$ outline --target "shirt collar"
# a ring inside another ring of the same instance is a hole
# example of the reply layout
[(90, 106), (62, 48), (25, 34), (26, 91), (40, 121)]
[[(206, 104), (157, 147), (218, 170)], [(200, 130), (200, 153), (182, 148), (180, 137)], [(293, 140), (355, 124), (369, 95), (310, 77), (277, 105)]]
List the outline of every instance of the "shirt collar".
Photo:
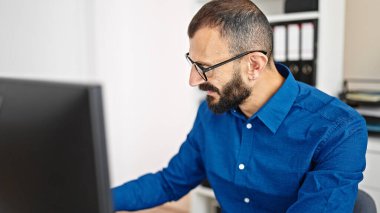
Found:
[(298, 94), (299, 90), (298, 85), (296, 81), (290, 71), (289, 68), (282, 64), (276, 63), (276, 67), (280, 74), (285, 78), (284, 82), (277, 92), (269, 99), (267, 103), (263, 105), (257, 113), (257, 117), (274, 133), (276, 132), (280, 125), (283, 121), (290, 110)]

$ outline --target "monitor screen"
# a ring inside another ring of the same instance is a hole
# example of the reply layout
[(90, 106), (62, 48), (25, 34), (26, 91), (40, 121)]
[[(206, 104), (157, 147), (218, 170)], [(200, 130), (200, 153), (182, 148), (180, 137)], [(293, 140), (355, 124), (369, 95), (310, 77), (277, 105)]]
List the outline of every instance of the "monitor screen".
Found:
[(97, 85), (83, 85), (25, 80), (5, 79), (0, 78), (0, 212), (9, 213), (77, 213), (110, 213), (112, 209), (108, 172), (101, 92), (101, 87)]

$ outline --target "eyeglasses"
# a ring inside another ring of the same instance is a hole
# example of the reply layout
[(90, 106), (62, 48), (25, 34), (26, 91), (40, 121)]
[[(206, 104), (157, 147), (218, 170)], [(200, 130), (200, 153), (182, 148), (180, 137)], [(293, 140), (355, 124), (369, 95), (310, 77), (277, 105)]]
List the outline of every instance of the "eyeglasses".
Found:
[(206, 81), (207, 81), (206, 71), (207, 72), (208, 72), (216, 68), (233, 61), (242, 57), (248, 54), (255, 52), (259, 52), (264, 54), (265, 56), (267, 53), (268, 52), (261, 50), (257, 50), (253, 51), (250, 51), (244, 52), (233, 57), (229, 59), (209, 67), (205, 67), (201, 64), (197, 62), (195, 62), (189, 57), (189, 53), (186, 53), (185, 56), (188, 61), (192, 67), (194, 65), (199, 75)]

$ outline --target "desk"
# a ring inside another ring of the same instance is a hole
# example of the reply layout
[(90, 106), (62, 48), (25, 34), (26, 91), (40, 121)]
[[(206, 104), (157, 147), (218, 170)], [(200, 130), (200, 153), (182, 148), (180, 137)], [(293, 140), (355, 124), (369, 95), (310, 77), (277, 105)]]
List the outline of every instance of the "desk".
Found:
[[(188, 213), (188, 211), (184, 211), (173, 208), (168, 207), (164, 206), (159, 206), (161, 207), (158, 207), (146, 210), (139, 211), (135, 211), (132, 213)], [(116, 212), (119, 213), (130, 213), (126, 211), (118, 211), (120, 212)]]
[[(189, 213), (190, 203), (189, 202), (190, 195), (186, 195), (179, 200), (175, 202), (170, 202), (160, 206), (150, 209), (139, 211), (135, 211), (132, 213)], [(124, 211), (120, 211), (116, 213), (128, 213), (130, 212)]]

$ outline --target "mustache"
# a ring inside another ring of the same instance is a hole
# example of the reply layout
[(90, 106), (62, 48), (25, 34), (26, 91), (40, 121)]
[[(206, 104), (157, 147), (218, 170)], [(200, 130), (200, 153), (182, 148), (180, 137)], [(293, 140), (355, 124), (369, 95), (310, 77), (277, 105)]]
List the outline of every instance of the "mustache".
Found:
[(210, 91), (215, 92), (220, 95), (219, 89), (212, 85), (208, 83), (204, 83), (199, 85), (199, 89), (203, 91)]

